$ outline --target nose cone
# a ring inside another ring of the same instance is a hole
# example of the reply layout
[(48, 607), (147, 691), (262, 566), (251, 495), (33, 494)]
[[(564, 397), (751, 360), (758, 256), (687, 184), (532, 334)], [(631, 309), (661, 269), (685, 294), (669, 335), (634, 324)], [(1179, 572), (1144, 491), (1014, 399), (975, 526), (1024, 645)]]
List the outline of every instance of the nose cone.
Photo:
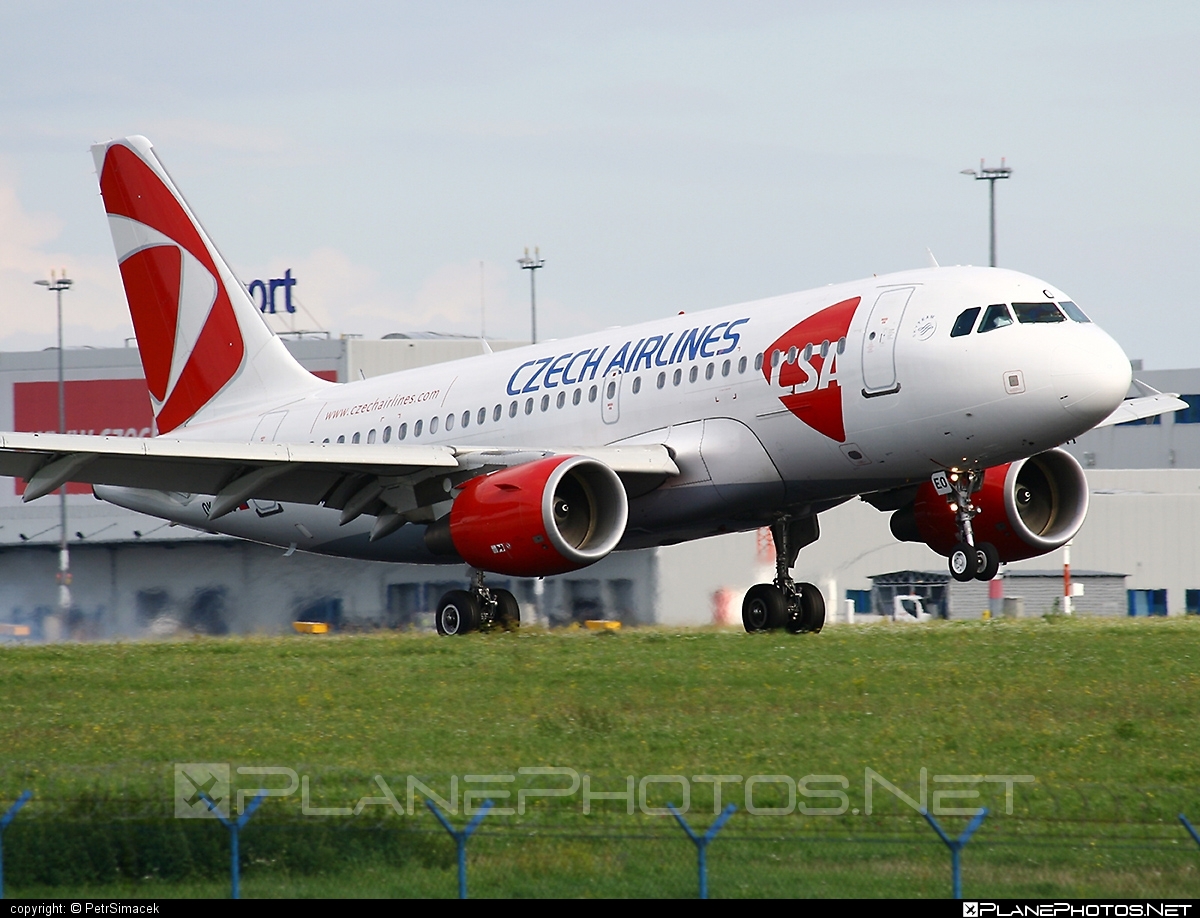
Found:
[(1094, 325), (1071, 328), (1073, 341), (1063, 343), (1062, 347), (1056, 350), (1052, 378), (1061, 405), (1071, 416), (1086, 425), (1085, 431), (1104, 419), (1123, 401), (1131, 382), (1131, 369), (1129, 361), (1122, 349), (1111, 337)]

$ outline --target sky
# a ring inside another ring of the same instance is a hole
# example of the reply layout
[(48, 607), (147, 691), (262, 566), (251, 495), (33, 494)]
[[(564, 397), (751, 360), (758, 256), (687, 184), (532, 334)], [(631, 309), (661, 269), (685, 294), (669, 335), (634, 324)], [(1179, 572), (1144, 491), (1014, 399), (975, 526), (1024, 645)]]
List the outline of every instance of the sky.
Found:
[(189, 3), (4, 3), (0, 19), (0, 350), (38, 349), (54, 344), (53, 297), (32, 282), (61, 267), (77, 282), (64, 301), (67, 346), (120, 346), (132, 333), (88, 147), (127, 134), (145, 134), (230, 264), (245, 282), (292, 270), (301, 307), (290, 326), (366, 335), (428, 330), (528, 339), (530, 277), (516, 263), (526, 247), (538, 246), (546, 266), (537, 273), (539, 338), (559, 337), (926, 265), (988, 263), (987, 185), (959, 172), (1005, 159), (1013, 177), (997, 186), (998, 262), (1065, 290), (1147, 368), (1200, 366), (1200, 317), (1191, 270), (1200, 241), (1200, 171), (1186, 166), (1200, 142), (1200, 7), (1189, 3), (689, 2)]

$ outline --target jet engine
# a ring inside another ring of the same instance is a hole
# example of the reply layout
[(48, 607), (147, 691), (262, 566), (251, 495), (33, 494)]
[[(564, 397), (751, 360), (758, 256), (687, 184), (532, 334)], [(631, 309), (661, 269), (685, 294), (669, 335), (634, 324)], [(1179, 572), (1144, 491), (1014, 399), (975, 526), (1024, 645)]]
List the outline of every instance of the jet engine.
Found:
[(613, 469), (595, 459), (579, 456), (552, 456), (471, 479), (460, 486), (449, 515), (429, 526), (425, 538), (430, 550), (441, 554), (457, 554), (470, 565), (484, 571), (523, 577), (555, 575), (585, 567), (607, 556), (623, 537), (628, 517), (628, 499), (623, 485)]
[[(972, 495), (972, 502), (979, 511), (972, 523), (976, 543), (989, 542), (995, 546), (1002, 562), (1021, 560), (1043, 554), (1062, 546), (1076, 534), (1085, 519), (1089, 504), (1089, 490), (1083, 470), (1075, 458), (1063, 450), (1055, 448), (1027, 459), (986, 469), (981, 486)], [(893, 513), (890, 524), (893, 535), (901, 541), (924, 542), (940, 554), (948, 556), (957, 540), (955, 516), (945, 497), (937, 494), (930, 482), (920, 485), (914, 502)]]

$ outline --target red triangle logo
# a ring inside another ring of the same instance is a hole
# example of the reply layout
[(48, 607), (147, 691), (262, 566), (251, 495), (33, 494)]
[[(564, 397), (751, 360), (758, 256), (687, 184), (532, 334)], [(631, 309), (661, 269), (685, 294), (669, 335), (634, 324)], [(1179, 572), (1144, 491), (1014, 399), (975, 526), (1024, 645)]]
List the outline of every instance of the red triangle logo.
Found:
[(762, 371), (767, 382), (786, 390), (779, 397), (782, 404), (799, 419), (818, 432), (838, 442), (845, 442), (841, 386), (837, 363), (845, 352), (848, 329), (861, 298), (855, 297), (825, 308), (791, 328), (769, 346), (764, 356)]

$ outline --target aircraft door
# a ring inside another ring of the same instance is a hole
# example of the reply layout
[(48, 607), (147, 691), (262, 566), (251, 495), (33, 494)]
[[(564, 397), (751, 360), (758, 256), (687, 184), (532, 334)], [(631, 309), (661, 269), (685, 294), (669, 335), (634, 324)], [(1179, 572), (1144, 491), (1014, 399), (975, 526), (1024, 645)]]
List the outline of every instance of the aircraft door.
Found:
[(914, 288), (909, 287), (886, 290), (878, 296), (872, 309), (864, 333), (862, 355), (863, 393), (866, 398), (891, 394), (899, 391), (900, 387), (895, 366), (895, 349), (898, 332), (905, 310)]
[(250, 442), (255, 443), (263, 443), (274, 442), (277, 433), (288, 411), (277, 411), (265, 414), (260, 420), (251, 437)]
[(602, 419), (605, 424), (615, 424), (619, 419), (619, 402), (623, 371), (614, 367), (603, 379), (601, 395)]

